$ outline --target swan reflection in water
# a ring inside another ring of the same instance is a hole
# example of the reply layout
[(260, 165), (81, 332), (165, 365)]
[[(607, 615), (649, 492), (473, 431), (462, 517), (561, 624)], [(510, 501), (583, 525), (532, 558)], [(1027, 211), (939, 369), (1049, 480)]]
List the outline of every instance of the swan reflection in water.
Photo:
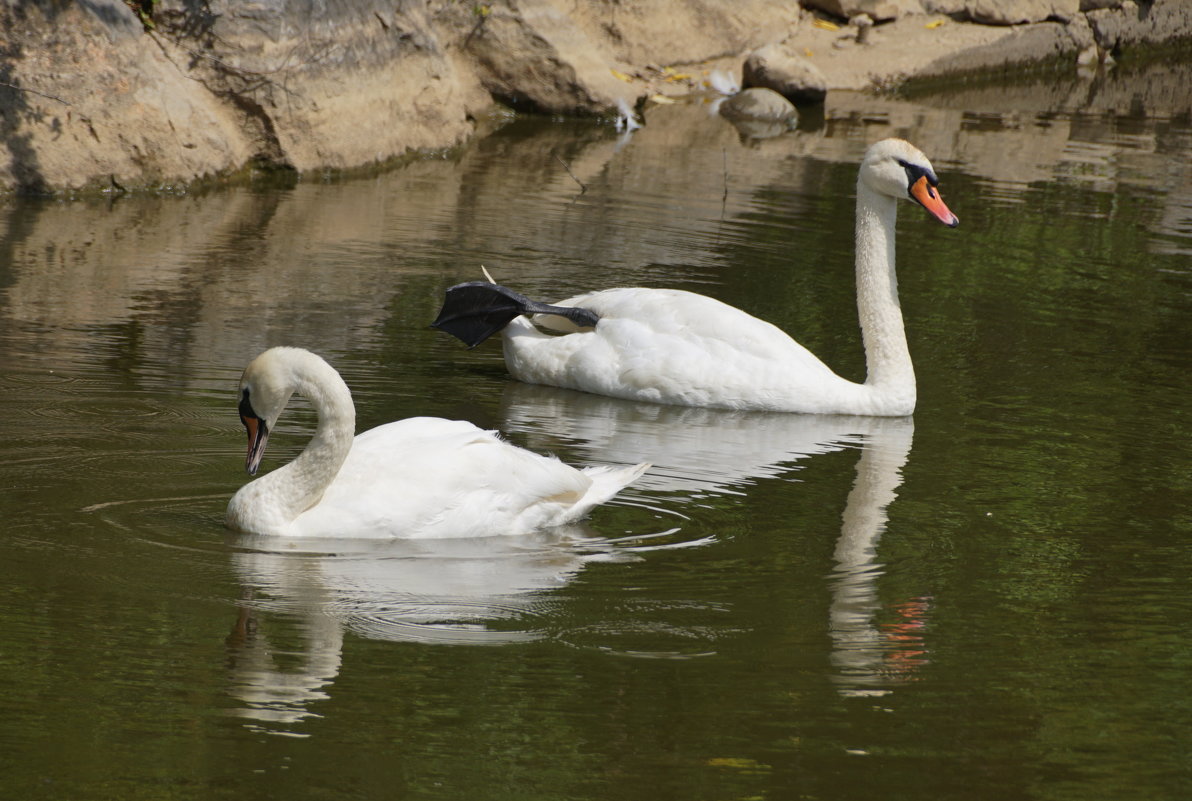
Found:
[[(389, 541), (239, 536), (231, 560), (242, 586), (241, 611), (228, 640), (231, 694), (245, 704), (238, 714), (265, 723), (295, 723), (312, 715), (307, 705), (328, 698), (326, 688), (339, 674), (345, 630), (375, 640), (448, 644), (491, 645), (533, 641), (544, 635), (531, 627), (535, 610), (545, 594), (568, 583), (588, 562), (620, 558), (601, 545), (592, 531), (578, 524), (515, 537)], [(290, 619), (302, 644), (298, 651), (277, 652), (261, 627), (266, 616), (272, 626)]]
[[(610, 540), (581, 524), (524, 536), (458, 540), (360, 541), (240, 537), (232, 560), (243, 588), (242, 612), (228, 640), (233, 695), (243, 703), (240, 715), (267, 724), (292, 724), (312, 715), (310, 704), (324, 699), (340, 669), (345, 631), (377, 640), (479, 645), (526, 642), (546, 636), (567, 638), (567, 633), (549, 632), (552, 596), (592, 561), (635, 560), (636, 552), (650, 549), (651, 534)], [(882, 573), (875, 551), (912, 445), (913, 425), (911, 419), (734, 412), (629, 402), (560, 389), (509, 382), (502, 403), (500, 429), (547, 451), (563, 440), (587, 462), (631, 464), (646, 458), (655, 465), (637, 484), (652, 496), (669, 495), (683, 511), (709, 495), (744, 494), (747, 484), (789, 474), (806, 456), (859, 447), (855, 484), (848, 497), (829, 579), (833, 677), (840, 694), (881, 695), (925, 660), (920, 632), (928, 601), (909, 598), (891, 609), (901, 620), (885, 625), (876, 585)], [(293, 620), (302, 645), (279, 660), (258, 620)]]
[[(602, 463), (632, 463), (636, 458), (651, 461), (652, 469), (636, 484), (640, 489), (684, 495), (691, 501), (714, 494), (744, 493), (743, 487), (758, 480), (788, 475), (804, 457), (850, 448), (860, 448), (854, 485), (846, 501), (830, 579), (829, 633), (832, 640), (833, 681), (842, 695), (879, 695), (888, 692), (890, 685), (907, 680), (926, 659), (922, 634), (931, 601), (924, 597), (900, 600), (883, 613), (876, 583), (883, 571), (875, 550), (886, 525), (888, 505), (894, 501), (913, 442), (913, 419), (903, 418), (740, 412), (628, 402), (577, 392), (510, 382), (504, 397), (503, 431), (523, 433), (532, 447), (549, 448), (545, 440), (557, 435), (573, 443), (585, 460)], [(896, 618), (879, 624), (879, 616)]]

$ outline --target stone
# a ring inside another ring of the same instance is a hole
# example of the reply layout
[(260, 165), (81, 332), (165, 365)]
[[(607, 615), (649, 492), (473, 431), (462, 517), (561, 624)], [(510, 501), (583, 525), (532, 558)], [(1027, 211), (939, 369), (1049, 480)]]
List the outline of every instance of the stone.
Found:
[(1093, 10), (1086, 14), (1098, 44), (1104, 51), (1112, 51), (1125, 46), (1162, 43), (1177, 38), (1192, 39), (1192, 4), (1186, 0), (1156, 0), (1145, 10), (1129, 0), (1121, 3), (1120, 9)]
[(792, 53), (779, 45), (768, 45), (754, 51), (746, 58), (743, 68), (743, 87), (761, 87), (771, 89), (794, 103), (821, 102), (826, 95), (827, 83), (819, 69), (807, 59)]
[(468, 81), (430, 21), (425, 1), (394, 4), (378, 0), (312, 4), (290, 0), (207, 0), (201, 4), (182, 0), (160, 0), (155, 8), (161, 40), (170, 39), (179, 48), (178, 68), (237, 112), (243, 126), (255, 140), (257, 160), (298, 170), (345, 169), (381, 162), (413, 151), (454, 146), (473, 134), (471, 120), (489, 101), (477, 84)]
[(1079, 13), (1080, 0), (971, 0), (967, 4), (967, 13), (969, 18), (978, 23), (994, 25), (1013, 25), (1038, 22), (1049, 20), (1069, 21)]
[(522, 0), (516, 8), (502, 9), (495, 7), (477, 23), (475, 30), (465, 41), (465, 46), (481, 67), (481, 82), (493, 96), (515, 109), (554, 114), (587, 115), (615, 115), (620, 101), (634, 105), (637, 98), (634, 88), (614, 76), (613, 69), (626, 70), (626, 66), (615, 62), (567, 15), (545, 0)]
[(97, 189), (113, 191), (138, 187), (166, 187), (237, 169), (252, 156), (253, 144), (240, 128), (236, 113), (177, 68), (165, 50), (144, 34), (142, 24), (121, 0), (90, 0), (86, 3), (0, 2), (0, 75), (5, 85), (0, 86), (0, 188), (35, 193)]
[(1092, 28), (1085, 15), (1079, 15), (1067, 24), (1066, 29), (1076, 48), (1082, 51), (1086, 50), (1091, 47), (1095, 47), (1096, 43)]
[(723, 100), (718, 109), (719, 114), (730, 120), (751, 120), (782, 123), (794, 127), (798, 119), (797, 109), (789, 100), (771, 89), (760, 87), (754, 87), (742, 91)]
[(802, 0), (805, 7), (816, 9), (842, 19), (850, 19), (859, 14), (865, 14), (877, 22), (893, 20), (908, 14), (921, 14), (925, 12), (924, 6), (921, 0)]
[(962, 52), (941, 57), (916, 73), (919, 77), (954, 74), (977, 70), (997, 71), (1005, 69), (1012, 65), (1023, 65), (1035, 62), (1076, 58), (1081, 48), (1070, 32), (1069, 27), (1057, 22), (1045, 22), (1006, 30), (1004, 35), (994, 42), (986, 45), (970, 48)]
[[(442, 149), (460, 143), (493, 120), (493, 97), (543, 113), (616, 115), (617, 101), (697, 91), (709, 69), (739, 67), (741, 53), (751, 53), (744, 86), (774, 89), (796, 103), (821, 100), (828, 89), (863, 90), (923, 78), (941, 79), (982, 70), (1013, 70), (1040, 59), (1063, 58), (1090, 66), (1095, 53), (1107, 65), (1119, 51), (1192, 39), (1192, 0), (917, 0), (896, 4), (900, 12), (919, 7), (938, 16), (929, 20), (909, 14), (876, 25), (835, 30), (809, 24), (799, 5), (762, 0), (500, 0), (482, 3), (441, 0), (253, 0), (154, 0), (150, 31), (123, 0), (0, 0), (0, 192), (169, 188), (259, 165), (310, 171), (367, 166), (409, 153)], [(837, 0), (838, 12), (858, 21), (891, 13), (863, 0)], [(975, 13), (999, 25), (971, 23)]]

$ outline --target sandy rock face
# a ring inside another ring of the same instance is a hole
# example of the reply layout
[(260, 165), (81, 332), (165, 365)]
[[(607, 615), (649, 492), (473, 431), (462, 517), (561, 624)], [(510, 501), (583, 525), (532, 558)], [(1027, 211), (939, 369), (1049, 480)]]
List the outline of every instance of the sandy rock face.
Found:
[(1192, 31), (1192, 3), (1187, 0), (1155, 0), (1152, 5), (1141, 5), (1131, 0), (1124, 0), (1118, 8), (1098, 9), (1090, 11), (1087, 16), (1100, 45), (1107, 50), (1149, 42), (1167, 41), (1175, 35), (1189, 36)]
[(185, 76), (154, 41), (144, 36), (141, 24), (120, 0), (95, 0), (87, 6), (71, 4), (0, 4), (0, 42), (7, 40), (0, 69), (0, 123), (0, 187), (22, 187), (40, 192), (51, 188), (116, 187), (134, 175), (140, 183), (187, 181), (217, 172), (235, 169), (252, 156), (252, 146), (232, 111)]
[(1046, 59), (1092, 65), (1125, 48), (1192, 37), (1192, 0), (809, 0), (777, 3), (772, 0), (505, 0), (328, 0), (155, 0), (150, 21), (139, 19), (123, 0), (0, 0), (0, 193), (139, 188), (183, 184), (257, 164), (300, 171), (368, 166), (409, 152), (450, 147), (470, 138), (495, 101), (539, 113), (612, 117), (641, 98), (700, 92), (713, 70), (743, 71), (745, 86), (769, 88), (798, 103), (820, 100), (832, 89), (860, 90), (987, 69), (1005, 69)]
[(516, 109), (552, 113), (594, 115), (616, 108), (619, 100), (632, 105), (636, 100), (635, 92), (611, 72), (614, 65), (626, 69), (592, 40), (565, 14), (548, 2), (530, 0), (520, 3), (516, 13), (510, 9), (493, 9), (481, 18), (463, 43), (467, 52), (476, 59), (482, 84), (493, 96)]
[(239, 113), (242, 126), (253, 135), (257, 158), (301, 170), (352, 167), (386, 159), (412, 149), (444, 147), (461, 141), (473, 132), (467, 116), (488, 101), (478, 87), (465, 81), (429, 22), (425, 3), (390, 3), (368, 0), (334, 4), (301, 4), (278, 0), (244, 3), (233, 0), (210, 0), (199, 9), (184, 0), (165, 0), (157, 14), (160, 37), (182, 49), (189, 75)]
[(969, 18), (980, 23), (996, 25), (1012, 25), (1050, 20), (1069, 21), (1080, 11), (1080, 0), (970, 0), (966, 5)]
[(906, 14), (923, 14), (925, 9), (921, 0), (804, 0), (803, 4), (808, 7), (823, 11), (834, 16), (847, 19), (863, 14), (878, 22), (895, 19)]

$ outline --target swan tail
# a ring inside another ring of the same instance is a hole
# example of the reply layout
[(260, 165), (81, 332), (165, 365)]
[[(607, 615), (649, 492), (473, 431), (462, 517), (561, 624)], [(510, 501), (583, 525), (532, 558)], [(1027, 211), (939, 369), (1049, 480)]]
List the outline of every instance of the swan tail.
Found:
[(514, 291), (497, 284), (485, 282), (467, 282), (450, 287), (447, 291), (442, 309), (431, 326), (457, 337), (470, 348), (474, 348), (502, 329), (512, 320), (520, 315), (549, 314), (565, 317), (580, 327), (594, 327), (599, 319), (595, 313), (578, 307), (559, 307), (533, 301)]
[(628, 485), (635, 481), (651, 467), (651, 463), (640, 463), (635, 465), (624, 467), (601, 466), (585, 468), (582, 472), (591, 479), (592, 483), (588, 490), (573, 508), (569, 519), (578, 519), (596, 506), (605, 503)]

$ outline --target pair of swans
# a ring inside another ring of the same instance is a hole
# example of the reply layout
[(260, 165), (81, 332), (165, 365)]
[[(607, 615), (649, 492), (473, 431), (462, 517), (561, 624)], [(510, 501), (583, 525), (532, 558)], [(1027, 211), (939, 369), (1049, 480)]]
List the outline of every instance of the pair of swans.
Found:
[[(553, 306), (533, 302), (501, 286), (476, 282), (451, 287), (435, 326), (474, 346), (502, 330), (507, 368), (518, 379), (632, 400), (731, 409), (886, 416), (908, 416), (915, 407), (916, 386), (897, 295), (894, 243), (898, 199), (911, 199), (949, 227), (959, 223), (937, 193), (938, 180), (927, 157), (904, 140), (886, 139), (868, 148), (858, 173), (856, 212), (856, 273), (858, 308), (869, 374), (863, 385), (841, 378), (780, 329), (709, 297), (678, 290), (630, 288), (605, 290), (571, 298)], [(354, 437), (355, 414), (348, 388), (335, 370), (317, 355), (297, 348), (272, 348), (252, 361), (240, 381), (240, 414), (248, 432), (247, 471), (256, 474), (270, 431), (293, 393), (305, 395), (317, 409), (319, 422), (311, 442), (294, 461), (242, 487), (229, 502), (228, 526), (246, 533), (292, 536), (460, 537), (522, 533), (575, 521), (641, 475), (648, 466), (575, 468), (514, 446), (466, 422), (417, 417), (387, 424)]]

